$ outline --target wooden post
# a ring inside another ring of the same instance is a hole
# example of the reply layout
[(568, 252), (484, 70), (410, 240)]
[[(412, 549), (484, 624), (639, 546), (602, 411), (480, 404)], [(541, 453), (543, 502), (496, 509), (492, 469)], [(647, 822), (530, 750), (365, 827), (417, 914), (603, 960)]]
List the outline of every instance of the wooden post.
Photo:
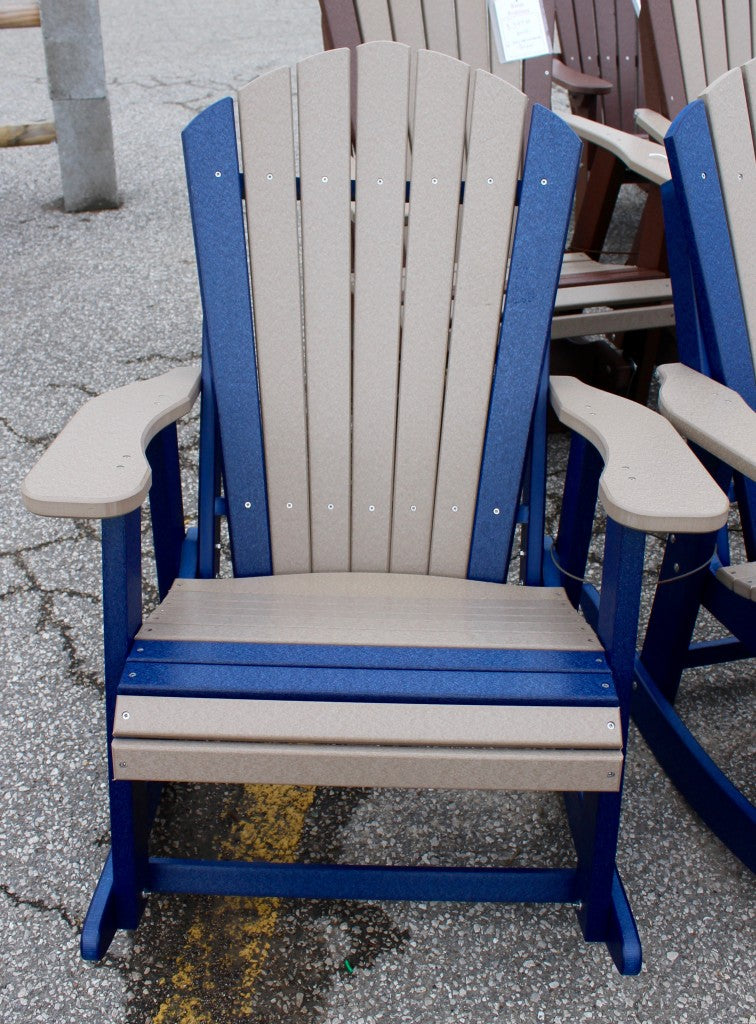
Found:
[(113, 208), (119, 205), (118, 199), (110, 113), (106, 87), (98, 0), (40, 0), (41, 20), (50, 96), (53, 104), (61, 170), (64, 207), (66, 211)]
[(27, 28), (40, 26), (40, 18), (39, 5), (35, 3), (17, 4), (0, 7), (0, 29), (9, 28)]
[(50, 143), (56, 140), (55, 126), (53, 122), (37, 122), (18, 125), (0, 125), (0, 148), (33, 145), (40, 145)]

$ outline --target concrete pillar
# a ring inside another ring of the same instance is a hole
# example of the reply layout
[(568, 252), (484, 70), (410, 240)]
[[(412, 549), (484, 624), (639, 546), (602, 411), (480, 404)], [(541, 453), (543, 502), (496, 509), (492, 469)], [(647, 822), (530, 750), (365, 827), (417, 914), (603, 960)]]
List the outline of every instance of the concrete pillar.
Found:
[(110, 112), (106, 86), (98, 0), (41, 0), (40, 6), (49, 91), (53, 106), (61, 173), (65, 211), (118, 207), (118, 199)]

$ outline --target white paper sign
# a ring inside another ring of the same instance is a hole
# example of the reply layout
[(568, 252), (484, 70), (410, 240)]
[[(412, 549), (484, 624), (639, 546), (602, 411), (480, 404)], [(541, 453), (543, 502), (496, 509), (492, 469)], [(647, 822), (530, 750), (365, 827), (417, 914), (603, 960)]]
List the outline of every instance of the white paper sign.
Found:
[(500, 61), (503, 63), (521, 60), (553, 52), (542, 0), (489, 0), (492, 30), (495, 38)]

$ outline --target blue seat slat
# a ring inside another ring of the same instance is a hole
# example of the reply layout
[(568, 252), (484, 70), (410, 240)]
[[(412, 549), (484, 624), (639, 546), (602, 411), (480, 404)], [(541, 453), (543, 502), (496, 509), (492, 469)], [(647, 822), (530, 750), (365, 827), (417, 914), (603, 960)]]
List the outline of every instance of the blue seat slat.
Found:
[(342, 700), (361, 700), (384, 703), (438, 703), (597, 706), (617, 706), (617, 698), (609, 673), (488, 672), (431, 670), (356, 669), (331, 667), (265, 666), (145, 662), (129, 661), (126, 665), (118, 690), (120, 695), (191, 696), (239, 698), (337, 701)]
[(546, 651), (490, 649), (386, 647), (370, 646), (358, 647), (335, 645), (218, 643), (175, 641), (140, 641), (132, 651), (129, 660), (135, 663), (146, 662), (306, 667), (469, 670), (479, 671), (552, 673), (557, 672), (598, 673), (604, 675), (609, 671), (604, 653), (596, 651)]

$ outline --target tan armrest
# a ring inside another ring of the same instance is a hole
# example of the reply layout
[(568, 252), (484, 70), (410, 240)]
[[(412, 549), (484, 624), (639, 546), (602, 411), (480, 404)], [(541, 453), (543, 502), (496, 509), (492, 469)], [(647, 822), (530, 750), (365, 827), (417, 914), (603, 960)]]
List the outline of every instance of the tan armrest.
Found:
[(573, 114), (560, 115), (583, 140), (598, 145), (618, 157), (627, 167), (653, 183), (660, 185), (669, 180), (671, 176), (664, 147), (655, 143)]
[(572, 377), (551, 377), (551, 402), (560, 420), (589, 440), (599, 451), (605, 462), (599, 485), (599, 497), (608, 514), (621, 525), (644, 531), (703, 533), (718, 529), (728, 517), (728, 500), (668, 421), (644, 406), (588, 386)]
[(189, 366), (175, 369), (153, 379), (137, 382), (106, 393), (89, 401), (75, 414), (24, 480), (21, 487), (24, 504), (33, 513), (49, 516), (107, 518), (125, 514), (140, 506), (151, 486), (151, 471), (144, 452), (151, 439), (164, 427), (190, 410), (199, 392), (200, 367)]
[(664, 364), (657, 369), (660, 381), (659, 409), (681, 434), (751, 479), (756, 479), (756, 414), (738, 393), (682, 364)]
[(612, 91), (612, 83), (597, 76), (590, 75), (578, 70), (571, 68), (555, 57), (552, 63), (552, 80), (563, 87), (570, 93), (578, 95), (603, 95)]
[(637, 108), (634, 113), (634, 120), (639, 129), (646, 132), (650, 139), (661, 144), (671, 124), (670, 120), (659, 113), (648, 108)]

